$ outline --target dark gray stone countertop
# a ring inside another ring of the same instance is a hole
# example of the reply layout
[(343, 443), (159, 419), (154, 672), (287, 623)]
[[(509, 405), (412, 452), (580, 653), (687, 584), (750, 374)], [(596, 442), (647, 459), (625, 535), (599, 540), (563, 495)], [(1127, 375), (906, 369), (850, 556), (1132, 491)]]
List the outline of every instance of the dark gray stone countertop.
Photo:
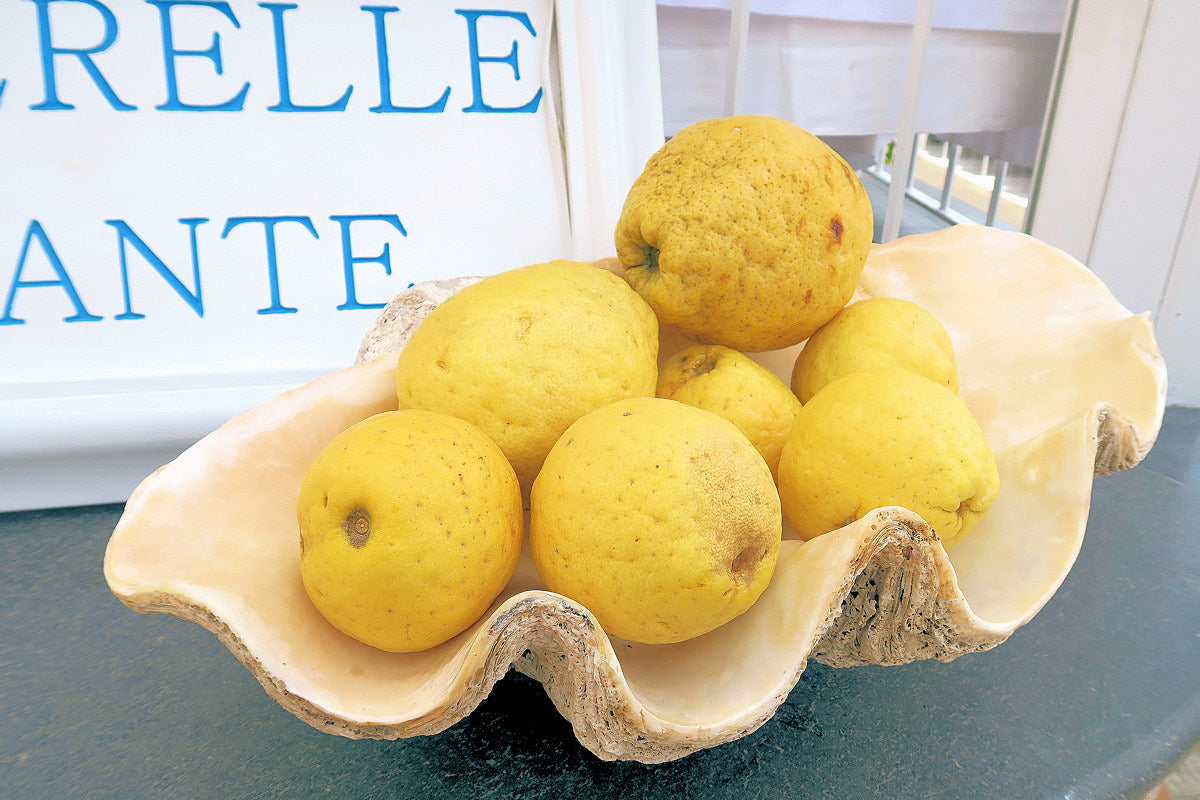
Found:
[(1200, 740), (1200, 409), (1170, 408), (1156, 447), (1142, 466), (1096, 480), (1089, 526), (1080, 556), (1064, 584), (1039, 615), (999, 648), (946, 663), (922, 662), (899, 667), (834, 669), (812, 662), (773, 720), (741, 740), (660, 766), (602, 762), (580, 747), (537, 683), (512, 672), (471, 716), (437, 736), (395, 741), (350, 740), (316, 731), (275, 704), (229, 651), (199, 626), (168, 616), (135, 614), (110, 595), (101, 573), (104, 546), (122, 510), (119, 505), (0, 514), (0, 798), (290, 798), (511, 798), (640, 797), (1031, 799), (1035, 798), (1138, 798)]

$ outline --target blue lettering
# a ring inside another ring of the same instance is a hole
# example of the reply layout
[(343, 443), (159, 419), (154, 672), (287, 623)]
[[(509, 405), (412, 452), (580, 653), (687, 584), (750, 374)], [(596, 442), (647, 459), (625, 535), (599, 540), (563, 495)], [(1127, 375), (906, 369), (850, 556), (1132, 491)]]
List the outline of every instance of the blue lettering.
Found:
[(223, 75), (223, 65), (220, 49), (220, 34), (214, 31), (210, 47), (204, 50), (179, 50), (174, 45), (171, 17), (171, 9), (177, 5), (201, 6), (212, 8), (220, 12), (237, 28), (241, 27), (228, 3), (215, 0), (145, 0), (159, 9), (167, 92), (167, 101), (155, 107), (159, 110), (214, 111), (241, 111), (250, 85), (247, 81), (238, 93), (226, 102), (217, 104), (193, 104), (181, 102), (179, 98), (175, 59), (181, 56), (195, 56), (207, 58), (214, 64), (216, 75)]
[(368, 109), (376, 113), (395, 113), (399, 112), (418, 113), (442, 113), (447, 103), (451, 88), (448, 86), (437, 101), (427, 106), (417, 107), (392, 105), (391, 97), (390, 74), (384, 15), (400, 9), (393, 6), (361, 6), (361, 9), (373, 14), (380, 90), (380, 103)]
[(357, 257), (353, 255), (350, 237), (350, 226), (353, 221), (376, 221), (387, 222), (397, 229), (403, 236), (408, 235), (397, 215), (347, 215), (331, 216), (330, 219), (339, 223), (341, 230), (341, 239), (346, 297), (346, 303), (337, 306), (337, 310), (376, 309), (385, 307), (386, 303), (361, 303), (356, 299), (354, 265), (361, 263), (378, 263), (383, 265), (385, 274), (390, 276), (392, 272), (390, 260), (389, 245), (385, 243), (381, 254), (377, 256)]
[(119, 259), (125, 307), (125, 311), (113, 318), (120, 320), (143, 319), (145, 315), (132, 311), (131, 304), (125, 243), (129, 242), (167, 283), (193, 310), (199, 317), (203, 317), (203, 306), (201, 294), (200, 273), (196, 233), (197, 226), (209, 220), (205, 218), (183, 218), (178, 221), (189, 226), (193, 275), (194, 291), (188, 289), (167, 266), (123, 220), (105, 220), (105, 224), (113, 226), (118, 234)]
[(544, 90), (540, 87), (530, 102), (518, 107), (497, 107), (486, 104), (483, 99), (480, 66), (482, 62), (508, 63), (512, 68), (515, 80), (520, 81), (520, 76), (517, 55), (518, 43), (514, 40), (509, 55), (501, 57), (480, 55), (478, 39), (478, 19), (484, 16), (507, 17), (519, 20), (533, 37), (537, 35), (526, 13), (501, 10), (468, 10), (456, 9), (455, 13), (463, 16), (467, 20), (470, 61), (474, 99), (472, 105), (463, 108), (463, 112), (502, 113), (535, 113), (538, 107)]
[(309, 111), (313, 112), (344, 111), (354, 87), (349, 85), (339, 100), (326, 105), (295, 105), (291, 98), (283, 15), (287, 11), (298, 7), (293, 3), (258, 3), (259, 6), (270, 11), (273, 19), (276, 66), (280, 98), (279, 102), (266, 110), (274, 112), (296, 112)]
[(297, 313), (297, 308), (283, 306), (281, 302), (278, 279), (275, 232), (275, 225), (281, 222), (294, 222), (304, 225), (314, 238), (320, 238), (309, 217), (305, 216), (265, 216), (263, 217), (239, 217), (229, 218), (221, 235), (222, 240), (236, 227), (244, 223), (261, 223), (264, 227), (266, 246), (268, 274), (271, 297), (271, 306), (256, 310), (259, 315), (289, 313)]
[[(64, 291), (75, 309), (76, 314), (63, 318), (67, 322), (94, 321), (102, 319), (102, 317), (90, 314), (85, 307), (63, 264), (40, 223), (36, 220), (31, 220), (24, 239), (11, 285), (8, 294), (3, 314), (0, 318), (0, 325), (14, 325), (25, 324), (25, 320), (12, 316), (12, 310), (17, 291), (22, 288), (59, 286)], [(57, 280), (22, 280), (21, 276), (24, 269), (31, 244), (35, 237), (48, 260), (51, 267), (57, 276)]]
[[(39, 34), (39, 45), (45, 93), (45, 99), (40, 103), (30, 106), (30, 110), (71, 110), (76, 106), (62, 101), (58, 98), (54, 57), (58, 55), (75, 55), (113, 109), (121, 111), (136, 110), (135, 106), (125, 103), (119, 99), (92, 59), (92, 55), (107, 50), (117, 39), (118, 31), (116, 18), (110, 9), (97, 0), (32, 0), (37, 6)], [(90, 6), (99, 12), (104, 21), (105, 31), (102, 42), (90, 48), (55, 47), (52, 43), (49, 9), (51, 2), (78, 2)]]

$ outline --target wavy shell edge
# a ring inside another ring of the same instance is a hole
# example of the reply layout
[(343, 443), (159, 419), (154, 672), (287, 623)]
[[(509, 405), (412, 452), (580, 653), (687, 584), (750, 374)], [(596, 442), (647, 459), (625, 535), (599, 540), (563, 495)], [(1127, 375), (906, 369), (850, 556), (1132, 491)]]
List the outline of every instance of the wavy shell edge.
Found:
[(835, 667), (874, 663), (897, 664), (928, 656), (946, 660), (995, 647), (1012, 633), (1004, 625), (995, 630), (973, 618), (952, 580), (953, 570), (937, 537), (921, 518), (899, 507), (880, 509), (832, 535), (854, 540), (853, 566), (840, 588), (825, 599), (823, 620), (790, 672), (780, 675), (777, 689), (737, 716), (711, 727), (680, 724), (658, 717), (644, 707), (627, 684), (610, 641), (587, 609), (551, 591), (532, 590), (512, 596), (495, 609), (463, 648), (471, 650), (439, 704), (423, 715), (397, 723), (377, 723), (340, 716), (289, 690), (285, 681), (265, 668), (230, 623), (201, 604), (171, 592), (116, 592), (123, 604), (141, 613), (167, 613), (198, 624), (215, 635), (254, 675), (269, 695), (288, 711), (318, 730), (354, 738), (394, 739), (439, 733), (469, 715), (511, 667), (541, 682), (553, 703), (571, 724), (577, 739), (600, 759), (660, 763), (743, 737), (769, 720), (793, 688), (811, 657)]

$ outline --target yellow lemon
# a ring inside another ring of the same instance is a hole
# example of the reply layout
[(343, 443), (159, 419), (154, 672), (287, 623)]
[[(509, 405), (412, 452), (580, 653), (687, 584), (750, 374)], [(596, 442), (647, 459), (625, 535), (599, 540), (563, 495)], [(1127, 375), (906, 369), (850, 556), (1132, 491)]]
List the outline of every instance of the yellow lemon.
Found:
[(462, 632), (481, 616), (514, 572), (523, 536), (523, 506), (515, 473), (497, 446), (475, 425), (443, 414), (420, 411), (399, 411), (377, 414), (347, 429), (327, 446), (311, 464), (303, 480), (297, 504), (301, 549), (301, 574), (306, 591), (320, 613), (339, 630), (363, 642), (387, 651), (410, 652), (435, 646)]
[(801, 409), (782, 451), (779, 468), (779, 490), (786, 518), (803, 538), (810, 539), (853, 522), (877, 507), (901, 505), (923, 516), (947, 546), (960, 539), (979, 520), (997, 496), (999, 480), (994, 456), (982, 430), (961, 400), (947, 388), (913, 372), (895, 369), (850, 373), (826, 385)]
[(619, 276), (592, 265), (565, 260), (513, 269), (465, 287), (434, 309), (420, 324), (397, 358), (396, 384), (399, 407), (437, 410), (475, 423), (496, 442), (515, 469), (522, 486), (528, 491), (547, 453), (567, 426), (585, 413), (619, 399), (654, 395), (657, 374), (658, 328), (654, 313)]
[(947, 331), (933, 314), (915, 303), (897, 298), (880, 297), (863, 300), (846, 306), (809, 338), (796, 360), (791, 378), (791, 387), (801, 401), (806, 402), (819, 390), (834, 379), (850, 372), (894, 368), (916, 372), (958, 393), (957, 365), (952, 341)]
[(864, 265), (873, 235), (873, 215), (868, 195), (854, 171), (820, 139), (792, 123), (772, 117), (751, 115), (708, 120), (683, 128), (649, 159), (627, 196), (615, 232), (616, 250), (630, 284), (645, 298), (663, 322), (671, 322), (702, 342), (723, 344), (745, 353), (788, 347), (807, 338), (850, 300)]
[(667, 399), (645, 398), (617, 402), (585, 415), (571, 426), (551, 451), (533, 487), (530, 514), (530, 546), (537, 569), (550, 590), (568, 596), (586, 606), (609, 634), (644, 643), (674, 643), (709, 632), (746, 611), (767, 587), (778, 557), (782, 530), (780, 501), (765, 461), (733, 424), (714, 414)]
[(674, 400), (712, 412), (732, 422), (749, 440), (763, 457), (774, 475), (785, 439), (801, 404), (789, 387), (772, 372), (743, 353), (721, 345), (693, 345), (675, 354), (660, 367), (656, 396)]

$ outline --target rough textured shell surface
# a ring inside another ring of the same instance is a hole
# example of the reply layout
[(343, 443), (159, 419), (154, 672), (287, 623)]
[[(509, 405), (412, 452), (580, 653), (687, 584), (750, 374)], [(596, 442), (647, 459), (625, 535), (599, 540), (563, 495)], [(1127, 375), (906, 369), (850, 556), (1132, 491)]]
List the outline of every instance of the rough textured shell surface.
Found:
[[(1158, 432), (1165, 400), (1165, 371), (1147, 316), (1127, 312), (1093, 274), (1066, 255), (1028, 237), (970, 225), (874, 247), (856, 297), (887, 295), (910, 299), (937, 314), (954, 339), (961, 372), (961, 395), (981, 423), (996, 453), (1002, 480), (1001, 496), (976, 529), (948, 552), (921, 517), (900, 507), (878, 509), (845, 528), (807, 543), (787, 539), (771, 587), (749, 612), (708, 635), (676, 645), (643, 646), (608, 637), (585, 607), (544, 589), (526, 553), (509, 585), (478, 624), (440, 647), (417, 654), (388, 654), (351, 640), (328, 625), (310, 604), (300, 581), (295, 500), (307, 464), (338, 432), (368, 415), (394, 408), (393, 352), (428, 309), (458, 286), (448, 282), (415, 286), (386, 310), (363, 342), (363, 363), (321, 378), (236, 417), (141, 483), (108, 544), (104, 571), (111, 589), (128, 607), (192, 619), (216, 634), (285, 708), (319, 729), (354, 737), (394, 738), (436, 733), (467, 716), (511, 666), (539, 679), (584, 746), (603, 759), (669, 760), (743, 736), (769, 719), (797, 681), (810, 657), (835, 666), (902, 663), (921, 658), (949, 659), (994, 647), (1037, 613), (1065, 578), (1083, 541), (1093, 476), (1134, 465), (1146, 454)], [(786, 380), (797, 349), (755, 355)], [(686, 341), (666, 330), (662, 347), (664, 357)]]

